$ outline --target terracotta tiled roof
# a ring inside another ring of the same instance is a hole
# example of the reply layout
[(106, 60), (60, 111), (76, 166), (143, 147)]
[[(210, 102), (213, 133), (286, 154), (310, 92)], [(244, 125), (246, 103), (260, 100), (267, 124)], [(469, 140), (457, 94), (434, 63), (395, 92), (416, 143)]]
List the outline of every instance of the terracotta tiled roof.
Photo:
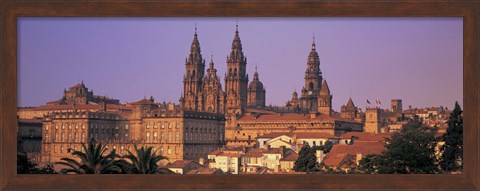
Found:
[(248, 157), (261, 157), (263, 156), (263, 152), (264, 154), (267, 150), (268, 149), (260, 148), (253, 148), (255, 149), (251, 149), (246, 152), (245, 156)]
[(356, 142), (375, 142), (379, 141), (382, 142), (387, 138), (391, 136), (391, 134), (385, 133), (379, 133), (379, 134), (360, 132), (348, 132), (340, 136), (341, 139), (349, 139), (353, 137), (357, 137), (359, 139), (355, 139)]
[(204, 167), (199, 167), (201, 168), (191, 170), (186, 173), (187, 174), (209, 174), (224, 173), (219, 169), (211, 169)]
[(324, 158), (323, 163), (326, 165), (332, 167), (339, 167), (341, 164), (342, 166), (342, 161), (345, 161), (353, 158), (350, 154), (346, 153), (330, 153)]
[(167, 168), (183, 168), (187, 165), (192, 162), (195, 162), (191, 160), (176, 160), (176, 161), (168, 165), (167, 164)]
[(384, 144), (380, 142), (355, 142), (355, 143), (351, 145), (339, 144), (333, 146), (331, 150), (327, 155), (334, 154), (345, 153), (349, 154), (353, 156), (356, 156), (356, 154), (360, 153), (365, 156), (365, 155), (372, 154), (379, 154), (384, 150), (385, 150)]
[[(48, 105), (44, 105), (36, 107), (35, 110), (75, 110), (73, 109), (82, 110), (92, 110), (99, 109), (100, 106), (97, 104), (88, 104), (76, 105), (70, 104), (64, 105), (50, 104), (46, 104)], [(107, 104), (107, 109), (117, 109), (128, 108), (123, 105), (111, 104)]]
[(242, 153), (236, 153), (226, 152), (222, 152), (224, 153), (220, 153), (220, 154), (216, 156), (220, 156), (235, 157), (240, 157), (244, 154)]
[(263, 153), (268, 154), (283, 154), (283, 150), (280, 148), (271, 148), (267, 150)]
[(282, 161), (296, 161), (298, 158), (298, 154), (294, 152), (291, 152), (290, 154), (279, 160)]
[(332, 135), (325, 133), (316, 133), (298, 132), (294, 132), (296, 133), (290, 132), (273, 132), (264, 135), (258, 136), (257, 139), (260, 138), (274, 138), (279, 137), (284, 135), (289, 137), (293, 137), (295, 134), (297, 137), (297, 139), (301, 139), (318, 138), (337, 138), (333, 135)]
[(214, 151), (213, 151), (207, 155), (217, 155), (223, 152), (219, 149)]
[(259, 138), (274, 138), (285, 135), (291, 137), (293, 136), (293, 133), (283, 132), (274, 132), (266, 134), (259, 136), (257, 136), (257, 140)]
[(303, 132), (299, 132), (294, 134), (297, 136), (297, 139), (305, 139), (322, 138), (336, 138), (334, 137), (336, 136), (325, 133), (311, 133)]
[(300, 114), (296, 113), (285, 113), (283, 114), (268, 114), (248, 115), (244, 115), (238, 120), (241, 121), (316, 121), (320, 120), (324, 121), (328, 120), (332, 121), (336, 119), (329, 116), (323, 115), (318, 115), (314, 118), (311, 119), (309, 115)]

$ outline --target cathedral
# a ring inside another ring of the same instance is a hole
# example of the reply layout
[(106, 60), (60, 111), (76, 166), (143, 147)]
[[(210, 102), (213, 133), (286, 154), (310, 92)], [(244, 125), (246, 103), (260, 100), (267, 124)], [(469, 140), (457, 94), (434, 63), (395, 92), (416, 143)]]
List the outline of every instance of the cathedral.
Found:
[(197, 31), (195, 30), (194, 38), (190, 49), (190, 53), (186, 59), (186, 69), (183, 82), (184, 86), (183, 94), (179, 100), (182, 108), (189, 111), (216, 113), (231, 115), (241, 114), (243, 109), (250, 107), (265, 107), (265, 96), (266, 92), (262, 83), (259, 79), (259, 75), (256, 70), (252, 81), (248, 85), (249, 77), (246, 71), (247, 59), (244, 54), (237, 26), (231, 48), (231, 52), (227, 57), (227, 72), (225, 75), (225, 90), (222, 89), (222, 85), (220, 79), (214, 66), (213, 55), (210, 61), (209, 67), (205, 75), (205, 61), (202, 56)]
[[(195, 30), (193, 41), (191, 45), (190, 52), (185, 62), (185, 74), (183, 80), (183, 93), (180, 99), (180, 104), (185, 110), (203, 112), (216, 113), (220, 113), (228, 115), (240, 115), (248, 108), (266, 108), (266, 89), (260, 80), (256, 67), (253, 79), (249, 84), (249, 75), (246, 73), (247, 59), (243, 51), (238, 29), (238, 25), (232, 44), (230, 53), (227, 57), (227, 71), (225, 75), (225, 89), (223, 90), (220, 78), (214, 66), (213, 55), (210, 61), (209, 66), (205, 75), (205, 60), (202, 56), (197, 31)], [(305, 83), (302, 89), (300, 99), (295, 91), (292, 100), (290, 100), (288, 105), (298, 109), (297, 112), (310, 113), (319, 113), (330, 116), (332, 108), (332, 97), (326, 80), (323, 80), (320, 68), (320, 61), (319, 56), (316, 50), (315, 39), (313, 39), (312, 47), (307, 59), (307, 65), (305, 73)]]
[[(259, 78), (259, 74), (256, 67), (253, 79), (249, 84), (249, 76), (246, 72), (247, 60), (242, 48), (242, 44), (237, 25), (230, 52), (226, 59), (227, 69), (224, 79), (225, 89), (222, 89), (221, 81), (214, 66), (214, 62), (212, 58), (205, 74), (205, 61), (202, 55), (196, 28), (188, 57), (185, 62), (185, 74), (183, 79), (184, 89), (180, 100), (180, 107), (187, 111), (192, 111), (222, 114), (226, 117), (225, 128), (225, 137), (227, 145), (237, 145), (252, 146), (255, 138), (267, 133), (296, 131), (301, 132), (320, 132), (335, 135), (350, 131), (362, 131), (362, 124), (356, 121), (356, 110), (351, 99), (347, 105), (348, 109), (340, 115), (335, 115), (332, 109), (332, 96), (326, 80), (322, 76), (320, 68), (320, 59), (316, 50), (315, 37), (308, 55), (304, 77), (305, 81), (299, 98), (296, 90), (285, 106), (266, 106), (266, 90)], [(261, 119), (269, 119), (269, 123), (265, 124)]]

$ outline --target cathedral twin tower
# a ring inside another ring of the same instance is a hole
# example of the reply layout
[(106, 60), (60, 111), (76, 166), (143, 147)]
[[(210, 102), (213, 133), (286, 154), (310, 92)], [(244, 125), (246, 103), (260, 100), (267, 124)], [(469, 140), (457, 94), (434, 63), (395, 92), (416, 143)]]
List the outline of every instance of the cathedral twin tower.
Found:
[[(186, 58), (186, 72), (183, 79), (184, 87), (184, 95), (181, 96), (180, 103), (184, 110), (203, 112), (227, 114), (238, 114), (242, 113), (242, 109), (249, 107), (264, 108), (266, 103), (265, 98), (266, 91), (258, 76), (258, 72), (255, 70), (253, 81), (248, 85), (248, 75), (246, 71), (247, 60), (243, 52), (237, 25), (230, 53), (227, 57), (227, 71), (225, 75), (225, 91), (223, 91), (220, 79), (214, 66), (213, 58), (212, 57), (205, 75), (205, 61), (202, 57), (196, 29), (188, 58)], [(328, 114), (331, 112), (331, 95), (325, 80), (322, 82), (321, 72), (319, 68), (320, 63), (318, 55), (315, 49), (315, 43), (313, 43), (311, 52), (308, 58), (307, 67), (305, 74), (305, 85), (302, 90), (302, 97), (292, 105), (304, 111), (313, 111)]]

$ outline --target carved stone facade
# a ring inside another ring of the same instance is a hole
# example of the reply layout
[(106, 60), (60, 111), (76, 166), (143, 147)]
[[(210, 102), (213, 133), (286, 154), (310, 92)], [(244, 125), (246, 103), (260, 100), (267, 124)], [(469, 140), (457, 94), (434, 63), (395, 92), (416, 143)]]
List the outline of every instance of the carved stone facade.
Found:
[(230, 54), (227, 57), (227, 72), (225, 76), (226, 112), (230, 114), (240, 114), (242, 109), (247, 107), (247, 95), (248, 75), (246, 72), (247, 59), (244, 55), (241, 41), (239, 36), (238, 26), (235, 32), (235, 36), (233, 40)]

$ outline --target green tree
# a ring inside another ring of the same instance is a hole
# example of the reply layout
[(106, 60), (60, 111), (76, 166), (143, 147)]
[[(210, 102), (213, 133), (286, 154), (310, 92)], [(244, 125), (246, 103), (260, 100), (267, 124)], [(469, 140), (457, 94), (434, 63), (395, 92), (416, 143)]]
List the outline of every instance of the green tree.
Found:
[(437, 129), (424, 126), (419, 122), (414, 122), (403, 126), (401, 130), (393, 134), (392, 135), (391, 139), (387, 140), (386, 150), (379, 155), (368, 155), (363, 159), (360, 162), (359, 170), (365, 173), (396, 174), (423, 174), (436, 173), (439, 171), (435, 155), (436, 140), (434, 136)]
[(64, 174), (68, 173), (83, 174), (115, 174), (123, 172), (119, 165), (119, 161), (115, 160), (115, 157), (118, 157), (113, 150), (106, 156), (104, 155), (107, 151), (106, 145), (102, 145), (102, 143), (97, 143), (93, 138), (88, 142), (88, 146), (82, 143), (82, 147), (85, 152), (79, 151), (73, 151), (71, 154), (81, 160), (79, 161), (67, 157), (59, 159), (62, 161), (55, 163), (57, 164), (67, 166), (67, 168), (61, 169), (60, 173)]
[(298, 159), (295, 161), (294, 166), (294, 170), (297, 172), (313, 172), (318, 171), (318, 165), (316, 161), (316, 155), (315, 157), (316, 150), (322, 149), (318, 146), (310, 147), (308, 143), (306, 143), (300, 150)]
[(442, 137), (444, 144), (441, 148), (442, 153), (440, 163), (441, 168), (446, 171), (461, 171), (463, 168), (462, 162), (463, 160), (463, 120), (462, 111), (458, 102), (455, 102), (455, 106), (453, 111), (452, 111), (448, 120), (448, 127), (445, 133)]
[(168, 158), (161, 155), (157, 155), (155, 150), (153, 150), (153, 147), (145, 147), (143, 146), (138, 149), (136, 145), (134, 146), (135, 154), (129, 151), (127, 155), (123, 156), (129, 161), (127, 163), (123, 163), (123, 167), (126, 172), (130, 174), (166, 174), (173, 173), (169, 169), (165, 168), (160, 168), (157, 163), (162, 160)]
[(20, 174), (56, 174), (56, 173), (51, 164), (48, 164), (43, 167), (39, 168), (37, 164), (33, 162), (28, 158), (27, 154), (22, 152), (18, 152), (17, 155), (17, 173)]
[(329, 141), (326, 141), (324, 145), (322, 147), (321, 145), (321, 150), (323, 150), (324, 154), (325, 154), (329, 153), (333, 146), (333, 142)]

